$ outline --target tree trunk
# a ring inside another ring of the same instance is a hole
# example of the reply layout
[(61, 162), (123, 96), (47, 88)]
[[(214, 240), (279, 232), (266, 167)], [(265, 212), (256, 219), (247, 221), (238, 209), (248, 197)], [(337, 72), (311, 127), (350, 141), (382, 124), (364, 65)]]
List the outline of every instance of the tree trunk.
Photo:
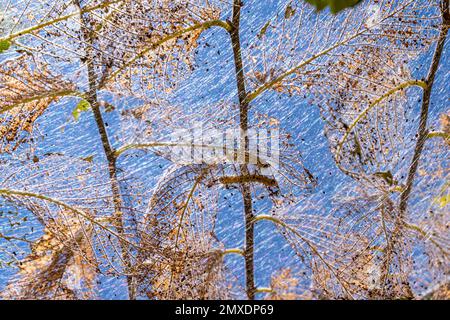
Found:
[[(248, 159), (248, 138), (247, 134), (248, 126), (248, 103), (246, 99), (247, 94), (245, 86), (245, 79), (242, 60), (240, 38), (239, 34), (240, 24), (240, 12), (242, 5), (241, 0), (235, 0), (233, 6), (232, 27), (230, 33), (233, 50), (236, 77), (238, 93), (240, 114), (241, 146), (244, 145), (244, 155), (245, 163), (240, 165), (241, 175), (247, 176), (249, 173), (247, 165)], [(243, 198), (245, 221), (245, 246), (244, 250), (246, 281), (246, 287), (247, 295), (250, 300), (254, 300), (255, 296), (254, 265), (254, 217), (252, 203), (251, 184), (243, 182), (241, 186), (241, 191)]]

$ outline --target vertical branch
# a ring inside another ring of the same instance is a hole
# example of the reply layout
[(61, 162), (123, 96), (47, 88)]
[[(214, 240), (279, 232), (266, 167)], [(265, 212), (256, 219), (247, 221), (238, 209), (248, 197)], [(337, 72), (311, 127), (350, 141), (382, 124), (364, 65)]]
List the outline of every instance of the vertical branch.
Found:
[(242, 192), (244, 205), (245, 221), (245, 241), (244, 256), (245, 260), (246, 280), (246, 288), (248, 297), (250, 300), (254, 300), (255, 296), (254, 266), (254, 217), (252, 205), (252, 199), (250, 186), (247, 182), (242, 185)]
[[(114, 225), (119, 236), (124, 238), (125, 234), (124, 226), (123, 203), (117, 172), (116, 157), (115, 150), (112, 148), (100, 108), (98, 101), (97, 91), (98, 87), (97, 78), (94, 62), (95, 52), (93, 45), (93, 32), (89, 27), (89, 21), (86, 14), (81, 14), (82, 30), (84, 39), (86, 43), (86, 60), (85, 64), (88, 72), (88, 81), (89, 87), (86, 99), (91, 106), (102, 144), (103, 149), (108, 163), (108, 170), (113, 199), (114, 211)], [(129, 298), (133, 301), (136, 297), (135, 286), (133, 277), (129, 275), (131, 267), (131, 256), (130, 256), (127, 243), (120, 239), (119, 240), (122, 257), (127, 275), (127, 281)], [(78, 0), (74, 0), (79, 8), (81, 13), (81, 7)]]
[[(248, 126), (248, 103), (246, 99), (247, 94), (245, 86), (245, 79), (241, 53), (240, 34), (239, 36), (240, 24), (240, 15), (242, 4), (241, 0), (234, 0), (231, 27), (230, 33), (234, 59), (236, 77), (238, 93), (240, 116), (241, 142), (241, 146), (244, 145), (245, 163), (240, 166), (241, 174), (245, 176), (249, 173), (246, 164), (248, 160), (248, 138), (247, 134)], [(246, 278), (246, 289), (248, 298), (252, 301), (255, 297), (254, 266), (254, 217), (252, 205), (252, 199), (250, 183), (242, 183), (241, 190), (243, 198), (245, 221), (245, 246), (244, 251)]]
[(434, 53), (427, 77), (425, 81), (427, 85), (423, 92), (421, 111), (418, 132), (418, 136), (413, 156), (408, 174), (406, 185), (404, 192), (402, 193), (399, 206), (400, 214), (404, 214), (407, 208), (408, 202), (412, 189), (419, 162), (428, 133), (427, 124), (430, 99), (436, 73), (438, 69), (444, 46), (448, 32), (450, 21), (448, 4), (448, 0), (443, 0), (443, 4), (447, 3), (446, 9), (443, 9), (443, 20), (439, 36)]
[[(416, 144), (410, 165), (406, 182), (405, 188), (400, 197), (398, 208), (399, 209), (393, 233), (387, 247), (386, 253), (387, 257), (383, 266), (384, 274), (381, 281), (385, 282), (388, 276), (390, 265), (391, 265), (396, 244), (400, 241), (401, 232), (404, 225), (406, 213), (410, 196), (413, 189), (413, 186), (419, 163), (428, 134), (427, 122), (428, 120), (430, 100), (436, 73), (439, 67), (440, 61), (450, 25), (449, 3), (448, 0), (442, 0), (441, 4), (442, 22), (439, 35), (425, 82), (427, 86), (423, 89), (422, 102)], [(412, 297), (412, 293), (407, 282), (407, 290)]]

